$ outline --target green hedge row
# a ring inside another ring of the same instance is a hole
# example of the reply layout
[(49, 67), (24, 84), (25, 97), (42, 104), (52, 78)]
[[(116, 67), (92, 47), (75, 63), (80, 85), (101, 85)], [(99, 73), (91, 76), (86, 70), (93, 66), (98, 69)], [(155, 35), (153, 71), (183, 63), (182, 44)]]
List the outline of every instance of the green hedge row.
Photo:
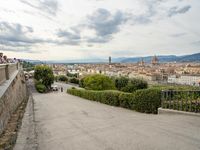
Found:
[(139, 90), (133, 93), (126, 93), (118, 91), (95, 91), (91, 90), (75, 89), (69, 89), (68, 88), (67, 93), (87, 99), (100, 102), (106, 104), (114, 106), (117, 106), (130, 109), (135, 110), (139, 112), (150, 113), (157, 113), (158, 106), (159, 108), (161, 104), (161, 92), (160, 90), (152, 89)]

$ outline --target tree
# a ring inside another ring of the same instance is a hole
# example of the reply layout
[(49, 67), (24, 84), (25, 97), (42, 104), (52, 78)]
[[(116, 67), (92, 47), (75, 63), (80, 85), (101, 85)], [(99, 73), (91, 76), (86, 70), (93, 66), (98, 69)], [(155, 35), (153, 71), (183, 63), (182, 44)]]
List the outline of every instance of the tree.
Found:
[(118, 90), (120, 90), (126, 86), (127, 86), (127, 85), (129, 81), (129, 79), (125, 77), (119, 77), (115, 79), (115, 85)]
[(51, 68), (49, 66), (43, 65), (39, 65), (35, 67), (35, 69), (34, 78), (38, 81), (39, 81), (44, 85), (45, 85), (46, 88), (49, 89), (51, 88), (51, 84), (53, 84), (54, 80), (53, 72)]
[(127, 85), (121, 89), (121, 91), (128, 92), (132, 93), (133, 92), (140, 89), (147, 89), (148, 85), (149, 84), (145, 81), (141, 79), (139, 79), (133, 78), (129, 80)]
[(83, 83), (86, 89), (93, 90), (110, 90), (115, 89), (115, 86), (113, 80), (107, 76), (102, 75), (98, 74), (94, 75), (87, 76), (84, 78), (84, 82)]
[(67, 75), (69, 77), (73, 77), (78, 78), (78, 73), (74, 73), (74, 74), (68, 72)]
[(59, 75), (58, 78), (59, 81), (68, 82), (68, 80), (67, 76), (63, 75)]
[(79, 79), (74, 77), (69, 80), (70, 83), (79, 84)]

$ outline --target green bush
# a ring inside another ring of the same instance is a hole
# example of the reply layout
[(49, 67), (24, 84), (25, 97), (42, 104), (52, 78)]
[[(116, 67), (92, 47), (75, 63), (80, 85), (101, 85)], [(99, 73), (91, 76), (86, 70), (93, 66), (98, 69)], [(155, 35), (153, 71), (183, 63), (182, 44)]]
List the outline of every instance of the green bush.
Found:
[(132, 109), (133, 109), (140, 112), (149, 113), (157, 113), (157, 108), (161, 106), (161, 92), (160, 90), (152, 89), (154, 90), (150, 89), (146, 89), (142, 90), (139, 90), (134, 93), (134, 98), (133, 98), (131, 103), (134, 103), (134, 105)]
[(195, 90), (200, 90), (200, 87), (185, 85), (172, 85), (174, 86), (170, 85), (162, 85), (156, 84), (158, 85), (152, 85), (148, 88), (154, 89), (165, 90), (179, 90), (177, 91), (183, 90), (187, 91), (188, 90), (192, 90), (190, 91)]
[(120, 90), (125, 87), (126, 87), (129, 81), (129, 78), (123, 77), (117, 77), (119, 78), (115, 78), (115, 85), (118, 90)]
[(131, 80), (130, 78), (126, 86), (120, 89), (122, 90), (120, 91), (127, 92), (131, 93), (137, 91), (135, 90), (143, 89), (147, 89), (148, 87), (148, 83), (145, 81), (141, 79), (132, 78)]
[(36, 90), (40, 93), (45, 93), (47, 89), (46, 90), (46, 86), (39, 82), (35, 84)]
[(84, 82), (84, 78), (81, 78), (79, 81), (79, 87), (85, 88)]
[(68, 77), (77, 78), (78, 78), (78, 73), (74, 73), (74, 74), (68, 72), (67, 75)]
[(115, 89), (115, 86), (113, 80), (107, 76), (103, 75), (97, 74), (96, 75), (92, 75), (88, 76), (85, 77), (83, 83), (84, 87), (89, 90), (111, 90)]
[(69, 81), (70, 83), (79, 84), (79, 79), (75, 78), (71, 78)]
[(133, 100), (134, 94), (130, 93), (125, 93), (121, 92), (120, 97), (119, 95), (120, 107), (131, 109), (135, 108), (133, 107), (134, 105), (131, 100), (132, 98)]
[(128, 79), (130, 78), (124, 77), (117, 77), (119, 78), (114, 78), (115, 85), (117, 89), (124, 92), (128, 92), (131, 93), (139, 89), (146, 89), (148, 87), (148, 83), (142, 79), (134, 78)]
[(57, 77), (59, 81), (66, 82), (68, 82), (68, 80), (67, 76), (63, 75), (60, 75)]
[(133, 93), (126, 93), (118, 91), (109, 91), (111, 90), (103, 91), (86, 90), (80, 89), (69, 89), (68, 88), (67, 93), (77, 96), (87, 99), (100, 102), (106, 104), (114, 106), (118, 106), (134, 110), (141, 112), (148, 113), (157, 113), (158, 106), (159, 108), (161, 104), (161, 91), (159, 90), (154, 90), (156, 89), (150, 90), (152, 89), (139, 90)]

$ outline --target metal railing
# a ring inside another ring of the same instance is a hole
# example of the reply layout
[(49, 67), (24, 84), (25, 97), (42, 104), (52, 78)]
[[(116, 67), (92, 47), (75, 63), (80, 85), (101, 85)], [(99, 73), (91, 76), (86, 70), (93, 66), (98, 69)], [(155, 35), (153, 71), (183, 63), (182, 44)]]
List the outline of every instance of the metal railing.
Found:
[(11, 79), (10, 78), (14, 73), (16, 71), (20, 69), (20, 63), (11, 63), (7, 64), (0, 64), (0, 85), (7, 80)]
[(183, 111), (191, 112), (200, 113), (200, 91), (180, 91), (168, 90), (166, 91), (162, 91), (162, 108), (178, 110)]

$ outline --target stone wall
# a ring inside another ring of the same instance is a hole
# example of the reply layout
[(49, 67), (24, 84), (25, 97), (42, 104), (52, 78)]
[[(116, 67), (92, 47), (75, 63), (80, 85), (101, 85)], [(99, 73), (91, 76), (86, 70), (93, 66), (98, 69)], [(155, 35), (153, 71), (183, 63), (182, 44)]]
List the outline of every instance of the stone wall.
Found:
[(24, 75), (22, 70), (17, 70), (10, 79), (4, 82), (4, 83), (0, 85), (0, 134), (2, 133), (7, 124), (10, 117), (17, 108), (22, 102), (22, 101), (27, 99), (28, 98), (28, 94), (27, 87), (25, 81)]

